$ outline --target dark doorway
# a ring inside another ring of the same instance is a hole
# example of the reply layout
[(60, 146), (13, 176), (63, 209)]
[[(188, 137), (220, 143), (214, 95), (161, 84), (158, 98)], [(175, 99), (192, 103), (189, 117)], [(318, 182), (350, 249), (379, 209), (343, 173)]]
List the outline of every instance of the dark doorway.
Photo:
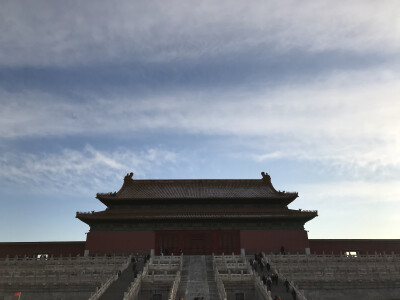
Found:
[(218, 254), (224, 253), (228, 255), (233, 253), (238, 254), (240, 253), (240, 232), (237, 230), (193, 230), (171, 231), (168, 230), (164, 231), (156, 231), (156, 239), (155, 243), (156, 249), (156, 254), (159, 256), (161, 249), (164, 255), (168, 255), (172, 253), (175, 255), (179, 255), (182, 250), (185, 255), (209, 255), (213, 253)]
[(217, 233), (217, 244), (218, 248), (217, 253), (223, 253), (228, 254), (237, 253), (240, 246), (239, 245), (239, 232), (235, 231), (226, 232), (222, 231)]
[(244, 293), (236, 293), (235, 298), (237, 300), (245, 300)]
[(152, 298), (152, 300), (162, 300), (162, 295), (160, 294), (154, 294)]
[(184, 253), (187, 254), (211, 254), (211, 238), (210, 234), (206, 232), (198, 233), (191, 232), (189, 233), (185, 233), (184, 238)]

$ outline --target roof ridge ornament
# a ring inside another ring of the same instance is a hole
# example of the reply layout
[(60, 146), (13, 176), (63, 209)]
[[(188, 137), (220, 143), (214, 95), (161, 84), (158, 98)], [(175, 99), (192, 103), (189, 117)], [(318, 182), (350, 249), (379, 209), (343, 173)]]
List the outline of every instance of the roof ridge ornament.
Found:
[(262, 180), (266, 181), (271, 182), (271, 178), (269, 174), (265, 172), (261, 172), (262, 178)]
[(130, 180), (133, 180), (133, 177), (134, 173), (132, 172), (128, 173), (127, 174), (124, 178), (124, 182), (126, 182)]

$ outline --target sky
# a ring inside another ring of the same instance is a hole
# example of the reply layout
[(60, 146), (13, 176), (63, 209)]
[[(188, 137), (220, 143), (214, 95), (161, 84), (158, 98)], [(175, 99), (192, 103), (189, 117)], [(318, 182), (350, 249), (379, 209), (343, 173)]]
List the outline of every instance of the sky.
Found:
[(1, 0), (0, 18), (0, 242), (25, 241), (85, 241), (89, 227), (74, 217), (77, 211), (101, 211), (106, 207), (95, 198), (96, 193), (119, 191), (126, 173), (135, 172), (134, 179), (261, 179), (261, 172), (270, 173), (275, 189), (298, 192), (299, 196), (288, 208), (318, 211), (318, 217), (305, 224), (310, 238), (400, 238), (400, 1), (247, 1), (173, 1), (23, 1)]

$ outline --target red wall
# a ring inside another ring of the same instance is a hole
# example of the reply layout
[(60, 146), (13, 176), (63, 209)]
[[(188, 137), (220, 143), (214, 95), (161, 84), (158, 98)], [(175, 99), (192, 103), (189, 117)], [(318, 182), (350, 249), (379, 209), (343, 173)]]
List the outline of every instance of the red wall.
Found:
[(311, 253), (322, 254), (323, 252), (326, 254), (332, 254), (330, 253), (338, 254), (343, 253), (347, 251), (357, 251), (361, 254), (365, 254), (368, 252), (369, 254), (380, 253), (384, 252), (388, 254), (393, 253), (400, 253), (400, 239), (389, 239), (385, 240), (381, 239), (309, 239)]
[(272, 252), (276, 253), (280, 252), (281, 247), (284, 246), (286, 252), (295, 253), (305, 253), (305, 248), (309, 248), (308, 237), (306, 230), (272, 230), (270, 231), (240, 231), (240, 237), (241, 245), (240, 247), (245, 249), (246, 253), (250, 253), (263, 251), (267, 253)]
[[(400, 239), (385, 240), (373, 239), (368, 240), (354, 239), (312, 239), (308, 240), (306, 231), (302, 230), (285, 231), (240, 231), (240, 248), (244, 248), (248, 254), (261, 251), (268, 252), (279, 252), (282, 245), (287, 252), (296, 253), (296, 252), (303, 253), (305, 248), (310, 248), (311, 253), (321, 254), (324, 252), (327, 254), (338, 254), (348, 251), (357, 251), (361, 254), (370, 254), (386, 252), (388, 254), (393, 253), (400, 254)], [(103, 253), (128, 253), (146, 251), (152, 249), (159, 250), (156, 246), (156, 232), (89, 232), (87, 235), (86, 247), (84, 242), (6, 242), (0, 243), (0, 257), (13, 256), (32, 256), (36, 254), (42, 254), (46, 253), (54, 256), (83, 255), (85, 249), (90, 250), (89, 254)], [(179, 247), (184, 247), (180, 238), (179, 240)], [(214, 247), (216, 241), (212, 240)], [(218, 249), (213, 249), (216, 254)]]
[(146, 251), (146, 252), (150, 249), (155, 249), (155, 234), (153, 231), (133, 232), (96, 232), (90, 232), (87, 234), (87, 238), (85, 250), (89, 250), (89, 254), (102, 253), (100, 254), (108, 253), (124, 254)]
[(209, 255), (212, 253), (219, 254), (224, 253), (229, 254), (233, 253), (240, 254), (240, 235), (238, 230), (182, 230), (178, 231), (170, 230), (156, 231), (156, 248), (155, 250), (156, 254), (160, 254), (160, 249), (162, 248), (164, 253), (180, 253), (181, 249), (184, 254), (193, 255), (197, 255), (204, 254)]
[[(263, 231), (231, 231), (208, 230), (187, 231), (181, 231), (133, 232), (89, 232), (87, 236), (86, 249), (89, 249), (89, 254), (102, 253), (130, 253), (140, 251), (147, 251), (154, 248), (158, 255), (162, 243), (164, 250), (167, 248), (172, 252), (177, 252), (181, 248), (185, 254), (206, 254), (223, 252), (228, 253), (233, 252), (238, 253), (240, 248), (244, 248), (248, 254), (261, 251), (268, 252), (280, 252), (281, 246), (285, 247), (286, 252), (297, 253), (305, 253), (305, 248), (309, 248), (307, 232), (304, 230), (285, 230)], [(231, 236), (225, 236), (228, 240), (236, 240), (230, 247), (224, 246), (220, 250), (222, 237), (227, 234)], [(236, 234), (237, 238), (233, 239)]]
[(82, 255), (84, 254), (85, 245), (85, 241), (80, 241), (76, 242), (6, 242), (0, 243), (0, 257), (6, 257), (7, 255), (10, 257), (27, 255), (28, 256), (33, 256), (37, 254), (49, 254), (55, 256), (70, 256), (68, 255), (75, 256), (79, 254)]

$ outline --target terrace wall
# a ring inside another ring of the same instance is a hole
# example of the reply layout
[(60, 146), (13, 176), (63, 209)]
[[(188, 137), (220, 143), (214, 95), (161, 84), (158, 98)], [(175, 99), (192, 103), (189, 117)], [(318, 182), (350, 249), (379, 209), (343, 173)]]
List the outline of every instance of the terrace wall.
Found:
[(84, 241), (67, 241), (65, 242), (0, 242), (0, 258), (4, 258), (8, 255), (10, 257), (27, 255), (28, 256), (33, 256), (39, 254), (47, 254), (55, 256), (70, 256), (84, 255), (85, 243)]
[(393, 252), (400, 255), (400, 239), (309, 239), (311, 253), (322, 254), (323, 252), (327, 254), (331, 254), (332, 252), (335, 254), (345, 253), (347, 251), (356, 251), (360, 254), (365, 254), (367, 253), (372, 254), (376, 252), (381, 253), (385, 252), (385, 253), (389, 254)]

